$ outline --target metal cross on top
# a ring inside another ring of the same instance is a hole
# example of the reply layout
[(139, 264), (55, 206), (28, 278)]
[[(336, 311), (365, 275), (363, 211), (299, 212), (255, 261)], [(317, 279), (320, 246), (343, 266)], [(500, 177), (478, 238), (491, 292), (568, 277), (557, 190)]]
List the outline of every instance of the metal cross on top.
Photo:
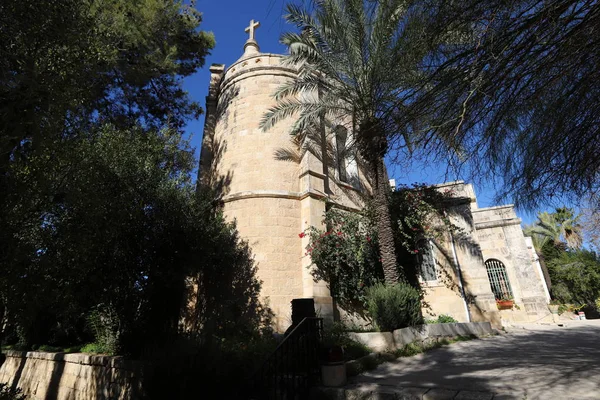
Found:
[(253, 41), (254, 40), (255, 29), (259, 27), (260, 27), (260, 22), (256, 21), (256, 22), (252, 19), (250, 22), (250, 24), (245, 30), (246, 33), (249, 33), (249, 40)]

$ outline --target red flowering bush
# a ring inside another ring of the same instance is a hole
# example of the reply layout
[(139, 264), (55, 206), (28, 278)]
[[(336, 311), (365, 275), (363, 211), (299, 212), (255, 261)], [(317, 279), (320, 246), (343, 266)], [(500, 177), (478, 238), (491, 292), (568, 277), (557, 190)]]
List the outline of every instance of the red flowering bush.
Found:
[[(323, 280), (328, 284), (332, 295), (346, 311), (363, 311), (366, 299), (366, 289), (384, 280), (379, 250), (374, 210), (368, 205), (361, 213), (348, 212), (333, 208), (329, 209), (324, 216), (325, 231), (312, 227), (299, 234), (300, 239), (309, 236), (309, 244), (306, 249), (306, 256), (310, 256), (312, 261), (312, 274), (316, 279)], [(405, 187), (390, 193), (390, 213), (392, 217), (396, 246), (398, 265), (403, 271), (402, 275), (415, 287), (419, 288), (418, 277), (420, 269), (416, 255), (424, 250), (417, 245), (421, 239), (431, 239), (442, 241), (447, 232), (457, 229), (446, 216), (445, 209), (453, 192), (442, 193), (434, 188), (423, 185), (416, 185), (412, 188)]]
[(374, 220), (367, 209), (361, 213), (352, 213), (336, 209), (331, 209), (325, 213), (324, 225), (328, 228), (324, 231), (311, 227), (305, 232), (300, 233), (301, 237), (305, 235), (310, 236), (310, 242), (306, 250), (306, 256), (310, 256), (313, 264), (312, 275), (317, 279), (327, 282), (332, 295), (345, 310), (362, 312), (365, 296), (365, 289), (384, 279), (380, 260)]

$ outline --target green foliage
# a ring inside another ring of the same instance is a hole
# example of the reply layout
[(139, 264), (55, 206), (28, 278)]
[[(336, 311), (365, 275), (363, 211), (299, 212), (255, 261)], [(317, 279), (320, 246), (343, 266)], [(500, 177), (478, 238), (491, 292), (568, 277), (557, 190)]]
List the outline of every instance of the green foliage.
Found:
[(595, 306), (596, 299), (600, 298), (600, 261), (595, 253), (585, 250), (580, 251), (562, 252), (559, 257), (552, 259), (547, 263), (553, 281), (552, 294), (553, 297), (563, 303), (570, 303)]
[(100, 344), (93, 342), (95, 343), (90, 343), (86, 344), (80, 348), (80, 352), (83, 353), (98, 354), (102, 354), (111, 355), (111, 354), (108, 349), (104, 346)]
[(397, 252), (397, 264), (403, 268), (405, 279), (415, 287), (419, 287), (419, 277), (421, 273), (421, 267), (418, 254), (428, 250), (421, 245), (427, 240), (439, 243), (444, 242), (447, 238), (449, 233), (456, 234), (460, 233), (461, 229), (452, 223), (447, 213), (448, 207), (454, 194), (452, 190), (446, 189), (442, 191), (424, 184), (415, 184), (411, 187), (400, 187), (391, 193), (390, 204), (390, 212), (394, 225), (394, 236)]
[(354, 360), (372, 353), (372, 350), (366, 346), (350, 338), (346, 327), (342, 324), (338, 323), (334, 323), (333, 327), (326, 328), (323, 334), (322, 343), (324, 347), (339, 346), (343, 348), (345, 361)]
[[(8, 332), (29, 349), (35, 342), (54, 345), (95, 340), (86, 325), (90, 309), (101, 303), (118, 310), (121, 336), (131, 338), (121, 344), (132, 352), (142, 341), (132, 339), (144, 324), (152, 324), (153, 336), (163, 336), (177, 328), (183, 274), (192, 252), (200, 261), (202, 249), (181, 236), (197, 233), (185, 225), (191, 210), (198, 207), (189, 177), (195, 166), (192, 150), (180, 139), (185, 122), (202, 111), (182, 87), (182, 80), (200, 68), (214, 43), (212, 35), (200, 30), (201, 15), (193, 6), (170, 0), (99, 0), (43, 0), (35, 2), (8, 0), (0, 3), (0, 157), (0, 284), (0, 320), (8, 320)], [(197, 219), (191, 223), (208, 223)]]
[(458, 323), (458, 321), (453, 318), (454, 317), (448, 315), (442, 314), (443, 315), (439, 315), (437, 319), (429, 319), (425, 321), (428, 324), (450, 323)]
[(331, 293), (344, 309), (360, 312), (366, 299), (365, 294), (366, 288), (384, 279), (379, 255), (375, 223), (368, 209), (361, 213), (350, 213), (332, 208), (326, 212), (323, 221), (328, 230), (323, 231), (313, 227), (309, 228), (307, 233), (302, 232), (300, 236), (308, 235), (310, 240), (306, 250), (306, 255), (311, 257), (312, 262), (315, 267), (311, 272), (315, 279), (323, 280), (328, 283)]
[[(291, 117), (293, 122), (289, 132), (295, 139), (300, 154), (310, 151), (326, 163), (332, 158), (325, 142), (327, 136), (335, 138), (337, 125), (345, 125), (351, 135), (346, 149), (337, 149), (339, 155), (340, 150), (356, 159), (372, 178), (372, 186), (379, 236), (380, 257), (385, 281), (392, 284), (404, 278), (397, 266), (396, 248), (389, 211), (387, 174), (384, 159), (390, 148), (411, 150), (415, 147), (436, 146), (458, 151), (454, 141), (447, 137), (423, 138), (415, 113), (403, 112), (413, 101), (414, 94), (425, 85), (420, 70), (423, 62), (429, 57), (432, 44), (422, 34), (427, 17), (418, 3), (397, 0), (375, 1), (351, 0), (325, 0), (301, 4), (288, 4), (286, 20), (295, 26), (294, 31), (283, 34), (281, 40), (289, 49), (289, 55), (282, 60), (285, 64), (299, 69), (296, 79), (286, 81), (274, 94), (277, 104), (270, 108), (261, 121), (261, 128), (266, 130)], [(317, 97), (297, 95), (305, 92), (318, 93)]]
[[(58, 138), (61, 133), (72, 134), (96, 121), (110, 122), (121, 127), (128, 127), (142, 121), (149, 127), (161, 127), (167, 123), (172, 127), (181, 128), (187, 119), (198, 115), (200, 108), (181, 87), (182, 78), (191, 75), (204, 64), (204, 58), (215, 44), (212, 34), (200, 31), (201, 14), (193, 7), (177, 1), (145, 0), (92, 1), (88, 0), (44, 0), (33, 2), (7, 0), (0, 3), (0, 42), (5, 44), (0, 51), (2, 78), (0, 96), (3, 100), (0, 116), (0, 133), (4, 140), (0, 142), (2, 154), (30, 152), (29, 140), (39, 144), (46, 140)], [(42, 12), (44, 19), (38, 18)]]
[[(497, 188), (499, 196), (511, 198), (520, 206), (532, 206), (568, 196), (577, 201), (584, 195), (597, 191), (600, 139), (597, 133), (600, 117), (596, 107), (588, 108), (589, 100), (600, 96), (600, 87), (594, 78), (598, 73), (597, 64), (587, 61), (599, 57), (600, 48), (596, 43), (596, 29), (600, 22), (595, 2), (573, 0), (508, 2), (500, 0), (467, 0), (454, 2), (428, 2), (427, 13), (433, 17), (422, 34), (433, 32), (434, 38), (454, 38), (452, 45), (440, 46), (423, 72), (429, 78), (421, 99), (416, 99), (412, 105), (415, 110), (401, 110), (410, 114), (432, 109), (437, 115), (429, 126), (438, 134), (451, 134), (466, 150), (455, 161), (465, 165), (465, 157), (470, 156), (475, 163), (470, 169), (489, 176), (503, 178)], [(584, 58), (580, 56), (582, 49), (586, 49)]]
[(398, 238), (401, 242), (402, 247), (413, 254), (418, 254), (417, 239), (433, 239), (437, 241), (444, 241), (449, 231), (456, 232), (460, 230), (452, 223), (445, 212), (448, 207), (448, 203), (453, 195), (453, 191), (449, 189), (442, 191), (424, 184), (416, 184), (411, 187), (400, 187), (393, 192), (390, 207), (393, 218), (398, 224)]
[(418, 325), (423, 323), (421, 311), (421, 296), (419, 291), (410, 285), (403, 283), (399, 283), (394, 285), (377, 284), (367, 289), (367, 300), (366, 304), (369, 314), (373, 319), (381, 331), (391, 331), (405, 327)]
[[(549, 245), (552, 245), (560, 250), (566, 246), (571, 249), (579, 249), (582, 244), (582, 228), (579, 222), (581, 215), (576, 215), (573, 209), (564, 207), (556, 209), (554, 213), (543, 212), (539, 212), (535, 223), (529, 226), (525, 227), (524, 231), (527, 236), (531, 236), (538, 252), (543, 252), (544, 248), (548, 249)], [(550, 260), (552, 255), (547, 254), (546, 260)]]
[(120, 337), (120, 328), (118, 312), (114, 308), (109, 305), (100, 304), (92, 309), (88, 318), (88, 322), (94, 335), (96, 342), (84, 346), (87, 352), (100, 353), (110, 355), (114, 355), (118, 353), (120, 349), (119, 343)]
[(37, 346), (35, 345), (30, 348), (35, 351), (50, 352), (76, 353), (80, 352), (81, 348), (81, 346), (80, 345), (68, 346), (67, 347), (47, 345), (43, 345)]
[[(11, 295), (6, 299), (11, 318), (24, 344), (45, 343), (56, 345), (69, 343), (96, 342), (103, 353), (141, 355), (181, 331), (181, 318), (185, 316), (191, 330), (208, 335), (229, 335), (256, 330), (269, 313), (258, 300), (260, 284), (255, 277), (255, 266), (248, 245), (240, 240), (234, 225), (227, 223), (219, 211), (215, 210), (210, 193), (196, 192), (189, 176), (196, 163), (191, 151), (179, 134), (169, 131), (118, 130), (110, 125), (89, 133), (89, 138), (72, 139), (24, 162), (15, 162), (12, 167), (14, 189), (10, 196), (18, 206), (8, 219), (6, 226), (18, 240), (10, 250), (7, 274)], [(192, 293), (194, 309), (185, 308)]]
[(26, 400), (27, 396), (25, 396), (20, 388), (13, 388), (8, 385), (9, 384), (4, 383), (0, 383), (0, 400)]
[(400, 349), (398, 349), (395, 353), (397, 357), (409, 357), (414, 355), (419, 354), (425, 351), (424, 347), (420, 345), (417, 343), (410, 343), (406, 345), (405, 345)]
[(231, 340), (221, 340), (213, 342), (200, 342), (192, 338), (181, 337), (176, 341), (167, 345), (153, 356), (145, 374), (147, 395), (151, 399), (187, 399), (197, 396), (198, 390), (198, 381), (202, 382), (203, 389), (208, 393), (219, 393), (222, 398), (235, 399), (244, 399), (253, 387), (252, 375), (277, 346), (277, 342), (272, 335), (255, 335)]
[[(353, 213), (331, 208), (326, 211), (323, 222), (327, 230), (322, 230), (312, 227), (301, 233), (299, 237), (310, 236), (305, 255), (311, 257), (312, 265), (311, 274), (317, 279), (327, 282), (334, 297), (345, 310), (361, 313), (364, 308), (366, 288), (383, 280), (382, 263), (379, 254), (379, 239), (376, 214), (371, 203), (360, 213)], [(419, 248), (419, 240), (428, 239), (443, 241), (449, 232), (458, 232), (459, 228), (452, 224), (445, 212), (447, 205), (453, 194), (450, 190), (442, 192), (424, 185), (415, 185), (411, 188), (405, 187), (391, 193), (390, 202), (390, 213), (394, 222), (393, 232), (397, 251), (397, 264), (403, 269), (402, 274), (417, 288), (420, 271), (417, 254), (425, 249)]]

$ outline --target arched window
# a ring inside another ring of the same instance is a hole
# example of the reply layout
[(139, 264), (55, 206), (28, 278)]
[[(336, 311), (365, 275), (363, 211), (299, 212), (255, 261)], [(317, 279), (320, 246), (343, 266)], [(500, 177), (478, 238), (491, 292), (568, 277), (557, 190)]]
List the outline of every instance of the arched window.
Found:
[(336, 149), (338, 176), (340, 181), (346, 182), (348, 181), (347, 166), (346, 152), (347, 138), (348, 134), (346, 128), (340, 125), (335, 128), (336, 145)]
[(496, 299), (509, 299), (513, 297), (512, 289), (511, 288), (504, 264), (500, 261), (495, 259), (488, 259), (485, 263), (486, 268), (492, 291)]
[(425, 239), (422, 239), (418, 241), (417, 245), (419, 252), (417, 255), (418, 262), (420, 266), (421, 273), (421, 277), (423, 281), (428, 282), (437, 281), (438, 278), (437, 275), (436, 263), (432, 245), (430, 241)]

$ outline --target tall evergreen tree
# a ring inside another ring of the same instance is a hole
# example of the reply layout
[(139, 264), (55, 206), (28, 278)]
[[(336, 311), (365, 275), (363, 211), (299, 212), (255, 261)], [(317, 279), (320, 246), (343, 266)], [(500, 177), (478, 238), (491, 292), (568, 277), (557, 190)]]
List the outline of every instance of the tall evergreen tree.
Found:
[[(0, 227), (0, 322), (4, 316), (4, 307), (9, 288), (6, 280), (8, 268), (29, 268), (31, 259), (14, 258), (14, 249), (22, 248), (25, 242), (18, 234), (23, 225), (13, 225), (22, 208), (21, 200), (40, 199), (35, 213), (26, 215), (24, 223), (35, 223), (35, 215), (43, 215), (50, 203), (60, 204), (63, 191), (54, 191), (52, 179), (46, 182), (33, 179), (33, 172), (61, 147), (69, 148), (71, 140), (93, 139), (98, 127), (106, 124), (143, 135), (154, 135), (164, 127), (179, 131), (188, 119), (198, 115), (201, 109), (181, 87), (182, 79), (200, 68), (214, 43), (213, 35), (199, 30), (201, 15), (195, 8), (176, 1), (148, 0), (137, 1), (127, 0), (46, 0), (34, 1), (7, 0), (0, 2)], [(65, 160), (57, 176), (76, 174), (78, 165), (75, 157), (70, 162)], [(36, 182), (36, 186), (22, 185), (27, 179), (22, 174), (31, 174), (29, 181)], [(36, 223), (43, 225), (47, 223), (43, 218)]]

